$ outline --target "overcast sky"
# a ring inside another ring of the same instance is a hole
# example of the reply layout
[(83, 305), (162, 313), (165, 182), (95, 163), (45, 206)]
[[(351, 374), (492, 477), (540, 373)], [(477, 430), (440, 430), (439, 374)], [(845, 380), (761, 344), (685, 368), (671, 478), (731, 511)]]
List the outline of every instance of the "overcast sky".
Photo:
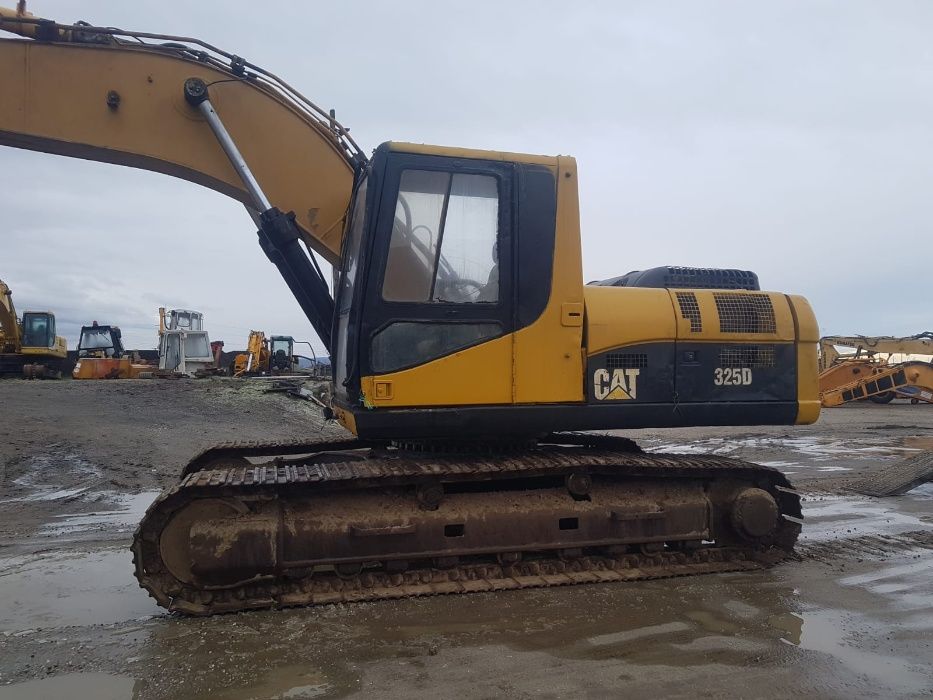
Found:
[[(592, 280), (665, 264), (744, 268), (758, 272), (763, 288), (804, 294), (815, 307), (823, 333), (903, 334), (933, 329), (929, 277), (933, 251), (933, 6), (928, 2), (787, 2), (462, 2), (324, 3), (133, 0), (29, 0), (28, 10), (64, 22), (79, 20), (137, 30), (197, 36), (279, 74), (322, 107), (332, 107), (366, 152), (387, 139), (574, 156), (579, 165), (585, 279)], [(47, 308), (55, 312), (72, 348), (80, 325), (94, 320), (121, 325), (127, 347), (154, 348), (159, 305), (202, 310), (212, 338), (243, 348), (250, 328), (307, 339), (314, 334), (277, 272), (257, 247), (253, 224), (240, 204), (198, 186), (161, 175), (0, 147), (1, 278), (12, 287), (19, 310)]]

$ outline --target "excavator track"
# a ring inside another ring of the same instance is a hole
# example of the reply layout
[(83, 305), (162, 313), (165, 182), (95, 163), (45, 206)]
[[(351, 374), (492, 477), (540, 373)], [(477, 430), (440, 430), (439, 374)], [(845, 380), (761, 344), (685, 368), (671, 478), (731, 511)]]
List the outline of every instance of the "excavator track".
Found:
[[(356, 440), (316, 444), (313, 454), (294, 456), (309, 444), (254, 443), (222, 445), (193, 459), (212, 468), (187, 468), (179, 483), (159, 496), (148, 510), (135, 535), (132, 548), (137, 579), (159, 604), (173, 611), (201, 615), (253, 609), (602, 582), (639, 580), (766, 568), (790, 556), (801, 524), (800, 499), (780, 471), (721, 456), (643, 454), (629, 440), (552, 436), (554, 443), (499, 455), (428, 454), (383, 447), (362, 448)], [(259, 464), (248, 463), (247, 457), (271, 459)]]

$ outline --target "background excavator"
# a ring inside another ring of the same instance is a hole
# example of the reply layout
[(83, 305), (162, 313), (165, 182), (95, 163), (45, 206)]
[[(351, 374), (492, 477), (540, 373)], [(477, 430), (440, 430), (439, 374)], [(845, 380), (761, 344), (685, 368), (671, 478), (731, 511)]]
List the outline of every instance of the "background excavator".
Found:
[(56, 335), (55, 315), (47, 311), (27, 311), (22, 314), (22, 319), (18, 318), (13, 302), (11, 289), (0, 279), (0, 377), (14, 375), (29, 378), (60, 378), (63, 366), (67, 358), (67, 345), (65, 339)]
[[(912, 403), (933, 403), (933, 363), (929, 360), (933, 354), (933, 332), (924, 332), (905, 337), (881, 336), (825, 336), (819, 340), (820, 366), (819, 378), (821, 399), (824, 406), (831, 407), (866, 399), (879, 404), (889, 403), (896, 398), (910, 399)], [(852, 349), (842, 354), (840, 348)]]
[[(179, 482), (154, 501), (133, 538), (136, 577), (161, 606), (191, 614), (340, 601), (624, 580), (761, 568), (786, 558), (801, 528), (799, 496), (779, 471), (716, 455), (648, 455), (624, 437), (572, 432), (643, 427), (812, 423), (819, 415), (816, 320), (802, 296), (761, 291), (754, 273), (662, 267), (584, 286), (574, 159), (388, 142), (366, 157), (339, 122), (279, 78), (242, 58), (190, 38), (50, 21), (0, 9), (0, 27), (23, 38), (0, 40), (0, 144), (156, 170), (198, 183), (243, 201), (257, 226), (260, 248), (277, 267), (333, 359), (332, 399), (327, 411), (355, 436), (344, 440), (223, 444), (206, 450), (186, 464)], [(313, 254), (335, 267), (335, 298)]]
[(269, 371), (270, 352), (264, 331), (251, 330), (248, 337), (246, 353), (241, 353), (236, 355), (232, 364), (231, 371), (232, 375), (238, 377), (264, 374)]
[[(312, 346), (308, 341), (296, 341), (292, 336), (272, 335), (267, 339), (264, 332), (252, 330), (249, 334), (246, 353), (237, 354), (231, 368), (231, 373), (236, 377), (262, 375), (289, 375), (300, 371), (299, 357), (302, 357), (310, 363), (310, 370), (306, 374), (319, 375), (321, 370)], [(313, 357), (299, 356), (295, 354), (295, 342), (308, 345)]]

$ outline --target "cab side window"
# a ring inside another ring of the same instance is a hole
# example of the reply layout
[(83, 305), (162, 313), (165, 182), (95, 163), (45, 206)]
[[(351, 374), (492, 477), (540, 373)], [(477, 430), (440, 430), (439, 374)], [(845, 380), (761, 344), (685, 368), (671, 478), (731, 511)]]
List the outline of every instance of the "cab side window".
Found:
[(479, 303), (494, 304), (499, 301), (498, 250), (499, 192), (496, 176), (409, 169), (402, 172), (382, 291), (383, 300), (392, 302), (467, 304)]

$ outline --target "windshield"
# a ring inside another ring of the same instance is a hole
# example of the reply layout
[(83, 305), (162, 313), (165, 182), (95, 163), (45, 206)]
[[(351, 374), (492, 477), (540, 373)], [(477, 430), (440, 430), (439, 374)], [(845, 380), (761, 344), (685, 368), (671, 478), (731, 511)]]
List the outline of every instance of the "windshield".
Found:
[(284, 352), (285, 354), (289, 354), (289, 342), (284, 339), (279, 340), (272, 340), (271, 351), (273, 355), (280, 351)]
[(210, 358), (211, 356), (207, 333), (187, 333), (185, 340), (185, 355), (186, 359), (199, 358)]
[(201, 331), (202, 329), (202, 314), (195, 312), (180, 310), (173, 310), (171, 313), (172, 319), (170, 323), (170, 329)]
[(83, 328), (79, 342), (79, 356), (100, 355), (108, 357), (113, 357), (115, 352), (109, 327)]
[(354, 285), (358, 270), (359, 254), (365, 216), (366, 197), (368, 180), (364, 178), (357, 191), (346, 248), (344, 255), (343, 276), (338, 294), (339, 312), (343, 313), (349, 310), (352, 300)]
[(27, 347), (51, 347), (54, 330), (50, 323), (50, 317), (45, 314), (25, 314), (23, 321), (23, 344)]
[(367, 187), (368, 181), (365, 176), (357, 189), (348, 233), (343, 254), (343, 268), (336, 299), (337, 317), (337, 330), (334, 342), (336, 346), (334, 371), (337, 385), (341, 387), (348, 376), (347, 357), (347, 342), (350, 308), (352, 304), (354, 287), (359, 265), (359, 255), (365, 222), (365, 214)]

